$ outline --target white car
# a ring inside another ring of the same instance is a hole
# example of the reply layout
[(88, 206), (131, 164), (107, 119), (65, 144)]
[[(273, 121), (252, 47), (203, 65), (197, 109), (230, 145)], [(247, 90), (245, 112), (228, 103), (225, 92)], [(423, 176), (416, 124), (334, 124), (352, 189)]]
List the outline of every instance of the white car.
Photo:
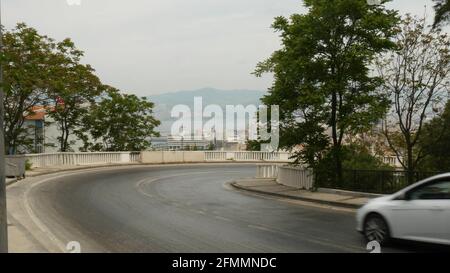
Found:
[(406, 188), (395, 194), (374, 199), (360, 209), (357, 214), (357, 230), (363, 234), (368, 241), (377, 241), (381, 244), (385, 244), (392, 238), (410, 240), (431, 243), (450, 245), (450, 173), (447, 173), (429, 178)]

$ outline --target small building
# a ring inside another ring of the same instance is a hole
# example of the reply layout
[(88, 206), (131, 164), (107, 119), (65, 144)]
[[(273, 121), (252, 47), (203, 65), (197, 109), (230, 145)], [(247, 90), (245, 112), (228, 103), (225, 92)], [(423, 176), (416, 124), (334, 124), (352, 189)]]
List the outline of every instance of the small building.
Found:
[[(31, 147), (27, 148), (23, 147), (19, 149), (18, 153), (54, 153), (59, 152), (59, 142), (58, 137), (61, 135), (57, 125), (54, 121), (47, 113), (54, 108), (42, 106), (34, 106), (32, 109), (32, 113), (24, 118), (24, 127), (28, 133), (28, 137), (32, 143)], [(77, 151), (83, 147), (83, 142), (72, 135), (69, 138), (72, 150)]]
[(33, 153), (45, 153), (45, 122), (46, 108), (39, 106), (35, 106), (32, 110), (33, 114), (26, 117), (25, 118), (23, 126), (26, 128), (29, 137), (32, 142), (31, 150), (22, 151), (20, 152)]

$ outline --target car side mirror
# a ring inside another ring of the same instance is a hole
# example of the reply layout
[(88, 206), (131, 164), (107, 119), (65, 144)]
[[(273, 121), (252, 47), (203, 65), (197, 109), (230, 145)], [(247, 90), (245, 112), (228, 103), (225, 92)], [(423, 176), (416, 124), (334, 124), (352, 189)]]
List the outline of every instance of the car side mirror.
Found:
[(395, 199), (397, 200), (410, 201), (411, 199), (409, 194), (408, 193), (404, 193), (400, 195)]

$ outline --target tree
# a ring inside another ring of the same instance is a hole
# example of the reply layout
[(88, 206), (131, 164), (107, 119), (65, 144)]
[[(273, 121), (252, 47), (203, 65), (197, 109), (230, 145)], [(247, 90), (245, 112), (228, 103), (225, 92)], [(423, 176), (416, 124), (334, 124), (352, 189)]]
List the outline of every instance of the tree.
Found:
[(248, 139), (246, 142), (246, 150), (249, 151), (261, 151), (261, 141), (257, 140), (252, 140)]
[(368, 147), (371, 147), (368, 145), (362, 145), (359, 143), (351, 143), (353, 144), (346, 145), (344, 149), (345, 153), (343, 164), (346, 169), (351, 170), (392, 170), (393, 168), (388, 165), (383, 163), (382, 159), (373, 155)]
[(150, 102), (145, 98), (140, 98), (134, 95), (120, 94), (118, 90), (108, 86), (106, 94), (97, 104), (92, 104), (89, 113), (83, 118), (83, 127), (78, 132), (79, 136), (84, 140), (86, 150), (97, 151), (140, 151), (149, 148), (151, 144), (149, 138), (153, 136), (160, 136), (154, 129), (161, 124), (153, 116), (153, 110), (154, 104)]
[(216, 147), (215, 146), (214, 142), (211, 142), (207, 147), (207, 149), (205, 150), (210, 151), (214, 151)]
[(425, 155), (423, 160), (419, 167), (422, 171), (429, 171), (446, 172), (450, 171), (450, 101), (448, 101), (444, 112), (439, 115), (424, 125), (423, 134), (419, 143), (419, 144)]
[[(275, 80), (263, 102), (268, 105), (279, 105), (282, 110), (280, 114), (280, 141), (282, 147), (290, 149), (297, 147), (302, 147), (296, 155), (297, 163), (303, 162), (313, 167), (327, 154), (331, 152), (335, 182), (342, 183), (342, 147), (345, 136), (366, 130), (382, 117), (387, 107), (387, 99), (376, 89), (380, 84), (379, 77), (371, 77), (369, 67), (375, 55), (393, 47), (390, 39), (395, 33), (393, 28), (398, 21), (397, 12), (385, 9), (382, 5), (371, 5), (365, 0), (305, 0), (304, 2), (309, 11), (304, 15), (295, 14), (289, 18), (277, 17), (272, 27), (281, 34), (283, 48), (278, 50), (267, 60), (258, 64), (255, 74), (259, 76), (265, 73), (274, 73)], [(331, 138), (327, 133), (331, 130)]]
[(427, 29), (424, 19), (420, 19), (407, 15), (401, 25), (401, 30), (395, 38), (396, 50), (381, 57), (377, 63), (379, 74), (384, 80), (384, 88), (387, 94), (390, 94), (393, 105), (385, 121), (384, 128), (384, 133), (391, 149), (395, 152), (400, 162), (408, 173), (408, 183), (413, 183), (413, 175), (419, 163), (425, 156), (425, 150), (418, 146), (423, 130), (423, 126), (427, 119), (431, 119), (436, 113), (440, 103), (444, 100), (449, 82), (450, 62), (450, 40), (448, 35), (443, 33), (438, 29)]
[(80, 64), (80, 60), (83, 55), (82, 51), (76, 49), (74, 44), (69, 38), (57, 44), (56, 51), (53, 56), (51, 71), (52, 77), (48, 95), (53, 107), (48, 107), (48, 114), (56, 123), (60, 133), (58, 140), (61, 153), (71, 151), (69, 137), (75, 134), (76, 129), (81, 125), (82, 118), (86, 115), (90, 104), (95, 103), (95, 98), (101, 94), (103, 86), (97, 76), (94, 75), (94, 70), (91, 66)]
[(436, 13), (433, 27), (436, 27), (446, 22), (450, 19), (450, 0), (434, 0), (435, 4), (434, 8), (435, 8)]
[(21, 22), (15, 28), (10, 31), (6, 31), (3, 36), (4, 46), (1, 56), (1, 60), (4, 68), (4, 81), (3, 86), (5, 94), (4, 106), (5, 110), (5, 120), (4, 125), (6, 150), (8, 154), (15, 154), (20, 147), (28, 147), (32, 142), (27, 133), (29, 129), (24, 127), (25, 117), (33, 114), (34, 107), (40, 104), (45, 100), (48, 87), (49, 69), (49, 61), (54, 45), (53, 40), (45, 36), (40, 35), (35, 29), (31, 28)]

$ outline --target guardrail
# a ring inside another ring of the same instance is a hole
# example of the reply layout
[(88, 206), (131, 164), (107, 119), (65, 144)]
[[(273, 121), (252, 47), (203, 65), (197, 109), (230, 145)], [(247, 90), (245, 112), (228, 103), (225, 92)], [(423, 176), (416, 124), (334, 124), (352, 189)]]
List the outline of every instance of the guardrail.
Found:
[(230, 152), (210, 151), (206, 152), (200, 151), (149, 151), (147, 152), (107, 152), (85, 153), (60, 153), (38, 154), (30, 154), (24, 155), (33, 168), (42, 168), (56, 166), (98, 165), (103, 164), (123, 164), (136, 163), (153, 164), (176, 163), (190, 163), (213, 162), (275, 162), (286, 163), (290, 162), (290, 154), (282, 152)]
[(120, 164), (135, 163), (140, 162), (140, 152), (100, 152), (96, 153), (63, 153), (41, 154), (28, 154), (24, 157), (31, 163), (33, 168), (39, 168), (55, 166), (68, 166), (85, 165), (108, 164)]
[(309, 169), (301, 167), (294, 167), (277, 165), (271, 164), (273, 165), (257, 165), (256, 178), (269, 178), (276, 179), (279, 184), (280, 184), (298, 189), (310, 190), (314, 188), (314, 184), (315, 180), (313, 171)]
[(283, 162), (287, 163), (292, 161), (290, 158), (291, 154), (287, 152), (258, 152), (246, 151), (242, 152), (240, 151), (232, 152), (228, 152), (206, 151), (205, 154), (205, 161), (232, 161), (247, 162), (245, 161), (252, 162)]
[(242, 151), (234, 152), (208, 151), (150, 151), (141, 153), (142, 163), (181, 163), (222, 162), (253, 162), (290, 163), (290, 154), (281, 152), (269, 153), (271, 152), (240, 152)]
[(278, 167), (278, 180), (277, 178), (278, 183), (298, 189), (310, 190), (314, 188), (314, 174), (312, 170), (304, 168), (299, 168), (284, 166), (280, 166), (282, 167)]
[(205, 152), (205, 161), (225, 161), (228, 159), (226, 158), (230, 158), (233, 156), (229, 157), (227, 156), (227, 152)]
[(256, 178), (277, 178), (278, 176), (279, 166), (277, 165), (258, 165), (257, 168)]

